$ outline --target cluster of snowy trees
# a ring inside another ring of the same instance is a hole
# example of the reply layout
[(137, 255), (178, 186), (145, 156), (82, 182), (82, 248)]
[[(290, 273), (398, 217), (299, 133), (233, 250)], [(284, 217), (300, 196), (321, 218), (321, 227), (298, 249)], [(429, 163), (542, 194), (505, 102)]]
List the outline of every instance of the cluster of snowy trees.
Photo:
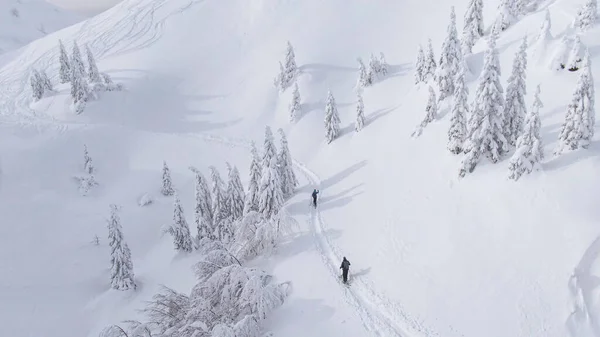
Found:
[[(359, 76), (356, 87), (357, 91), (355, 130), (357, 132), (361, 131), (365, 125), (364, 104), (362, 92), (366, 87), (371, 86), (379, 80), (383, 79), (389, 73), (389, 66), (382, 51), (378, 59), (372, 54), (367, 68), (361, 58), (357, 58), (359, 65)], [(292, 123), (297, 121), (302, 112), (302, 103), (298, 85), (296, 81), (299, 73), (295, 58), (294, 50), (290, 42), (287, 42), (287, 48), (285, 66), (280, 62), (280, 71), (274, 81), (276, 87), (282, 92), (293, 85), (292, 98), (288, 108), (289, 119)], [(327, 95), (324, 121), (326, 142), (330, 143), (339, 136), (341, 122), (336, 102), (330, 89)]]
[[(142, 332), (147, 336), (177, 336), (188, 335), (255, 337), (260, 333), (261, 322), (270, 311), (281, 305), (289, 292), (289, 283), (273, 284), (271, 276), (257, 269), (244, 267), (243, 263), (262, 254), (269, 254), (275, 249), (281, 237), (289, 231), (293, 220), (283, 210), (283, 203), (293, 195), (298, 184), (293, 168), (293, 163), (284, 131), (279, 128), (280, 146), (278, 152), (271, 128), (267, 125), (262, 154), (259, 153), (254, 142), (250, 143), (251, 157), (249, 183), (245, 191), (237, 168), (228, 164), (228, 180), (226, 185), (215, 166), (210, 166), (210, 181), (197, 168), (189, 167), (195, 175), (195, 199), (194, 220), (196, 227), (196, 236), (192, 236), (179, 196), (173, 184), (169, 167), (163, 162), (161, 194), (174, 197), (173, 221), (164, 229), (172, 236), (175, 250), (182, 253), (199, 252), (204, 258), (196, 266), (198, 283), (188, 296), (167, 288), (157, 295), (145, 311), (149, 322), (129, 322), (128, 326), (111, 326), (103, 332), (103, 336), (125, 336)], [(111, 204), (111, 215), (108, 223), (111, 252), (111, 287), (118, 290), (136, 289), (131, 253), (123, 237), (117, 206)]]
[[(448, 133), (448, 150), (454, 154), (464, 154), (458, 176), (463, 177), (474, 170), (482, 157), (487, 157), (493, 163), (497, 163), (514, 148), (515, 151), (510, 160), (509, 169), (509, 178), (517, 180), (525, 173), (531, 173), (539, 164), (544, 157), (540, 131), (541, 125), (539, 111), (543, 105), (540, 99), (540, 86), (538, 85), (534, 95), (532, 108), (528, 111), (525, 104), (528, 41), (524, 38), (514, 58), (512, 70), (505, 91), (500, 81), (501, 73), (496, 42), (502, 29), (502, 21), (497, 21), (488, 38), (488, 47), (485, 53), (483, 66), (472, 104), (468, 105), (468, 90), (465, 84), (465, 75), (467, 71), (463, 53), (456, 47), (460, 42), (456, 39), (454, 10), (452, 8), (448, 35), (443, 45), (437, 72), (431, 77), (431, 69), (433, 57), (424, 57), (420, 47), (417, 59), (417, 79), (430, 83), (435, 80), (439, 94), (436, 99), (436, 90), (429, 84), (429, 97), (425, 110), (425, 117), (412, 136), (420, 135), (424, 127), (437, 117), (438, 103), (450, 97), (448, 90), (452, 90), (451, 114), (451, 123)], [(554, 154), (560, 154), (563, 149), (587, 148), (593, 135), (595, 121), (594, 98), (594, 86), (591, 72), (589, 55), (586, 54), (580, 62), (582, 70), (559, 137), (559, 147)], [(546, 38), (549, 30), (549, 21), (542, 25), (540, 39)]]
[[(99, 72), (95, 59), (89, 47), (86, 44), (87, 62), (87, 69), (84, 63), (79, 47), (76, 41), (73, 42), (72, 54), (69, 56), (61, 40), (59, 40), (59, 60), (60, 64), (59, 71), (60, 84), (70, 83), (71, 89), (71, 96), (73, 103), (72, 107), (73, 111), (79, 114), (83, 111), (88, 101), (92, 98), (97, 98), (98, 93), (104, 91), (109, 91), (122, 90), (122, 85), (114, 83), (108, 74)], [(38, 100), (44, 97), (45, 92), (53, 90), (52, 84), (46, 75), (44, 71), (33, 70), (30, 80), (31, 87), (34, 100)]]

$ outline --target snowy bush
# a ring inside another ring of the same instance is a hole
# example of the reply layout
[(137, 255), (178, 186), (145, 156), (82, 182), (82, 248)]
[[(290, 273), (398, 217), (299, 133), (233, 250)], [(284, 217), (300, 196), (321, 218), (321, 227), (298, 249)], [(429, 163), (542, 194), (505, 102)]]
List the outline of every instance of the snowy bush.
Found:
[(146, 206), (151, 204), (154, 202), (154, 198), (148, 193), (144, 193), (138, 200), (138, 205), (141, 206)]

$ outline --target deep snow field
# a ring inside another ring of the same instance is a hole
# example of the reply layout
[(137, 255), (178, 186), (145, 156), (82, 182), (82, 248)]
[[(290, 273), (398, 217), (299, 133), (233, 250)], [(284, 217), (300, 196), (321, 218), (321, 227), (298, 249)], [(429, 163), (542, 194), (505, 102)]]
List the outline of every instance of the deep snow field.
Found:
[[(196, 253), (177, 254), (161, 227), (173, 219), (173, 198), (160, 195), (162, 161), (167, 161), (189, 222), (193, 225), (194, 177), (188, 168), (192, 164), (208, 175), (208, 166), (215, 165), (226, 178), (225, 161), (237, 166), (246, 185), (251, 156), (246, 145), (253, 139), (261, 146), (266, 124), (286, 131), (300, 186), (285, 208), (300, 223), (296, 233), (285, 240), (273, 256), (252, 261), (282, 282), (291, 281), (294, 289), (284, 305), (268, 318), (264, 327), (281, 337), (359, 336), (529, 337), (600, 336), (598, 289), (600, 242), (598, 197), (600, 185), (600, 145), (596, 139), (588, 149), (551, 156), (579, 73), (551, 71), (547, 59), (530, 59), (527, 73), (528, 109), (537, 83), (541, 85), (541, 123), (546, 156), (541, 169), (515, 182), (507, 179), (508, 157), (494, 165), (484, 159), (473, 173), (458, 179), (460, 158), (447, 151), (448, 107), (415, 139), (410, 135), (423, 118), (428, 88), (414, 85), (414, 62), (418, 45), (432, 39), (437, 59), (449, 20), (450, 6), (455, 5), (459, 34), (468, 0), (381, 0), (373, 4), (355, 0), (250, 1), (246, 0), (126, 0), (103, 13), (39, 39), (2, 58), (0, 65), (0, 332), (1, 337), (96, 337), (105, 326), (136, 317), (161, 284), (188, 293), (196, 281), (191, 266), (200, 258)], [(32, 69), (45, 69), (53, 82), (58, 83), (58, 40), (62, 39), (70, 54), (73, 41), (91, 47), (100, 69), (125, 87), (125, 91), (105, 93), (77, 116), (70, 109), (69, 86), (58, 86), (60, 92), (32, 104), (29, 76)], [(504, 89), (515, 53), (524, 35), (535, 40), (548, 7), (551, 15), (553, 39), (547, 57), (569, 28), (581, 0), (551, 0), (500, 34), (498, 44)], [(124, 235), (131, 249), (138, 290), (122, 292), (110, 289), (110, 260), (106, 224), (110, 203), (120, 204)], [(356, 58), (384, 52), (391, 74), (363, 92), (367, 124), (359, 134), (354, 132), (357, 68)], [(304, 111), (299, 122), (289, 123), (287, 110), (292, 90), (280, 94), (272, 84), (288, 40), (292, 43), (301, 73), (298, 80)], [(323, 123), (325, 102), (329, 88), (337, 100), (343, 135), (327, 145)], [(84, 143), (95, 163), (98, 186), (82, 197), (72, 177), (82, 172)], [(471, 70), (468, 80), (471, 102), (487, 44), (481, 38), (467, 60)], [(591, 54), (594, 77), (600, 78), (600, 26), (581, 36)], [(337, 271), (343, 255), (352, 262), (349, 287), (340, 283)], [(495, 19), (499, 0), (484, 3), (484, 22), (487, 30)], [(321, 189), (318, 212), (310, 212), (309, 200), (313, 188)], [(140, 208), (138, 198), (147, 192), (156, 198), (153, 204)], [(570, 288), (571, 277), (577, 268), (580, 282)], [(583, 310), (573, 314), (575, 302)], [(23, 9), (23, 16), (37, 14)]]

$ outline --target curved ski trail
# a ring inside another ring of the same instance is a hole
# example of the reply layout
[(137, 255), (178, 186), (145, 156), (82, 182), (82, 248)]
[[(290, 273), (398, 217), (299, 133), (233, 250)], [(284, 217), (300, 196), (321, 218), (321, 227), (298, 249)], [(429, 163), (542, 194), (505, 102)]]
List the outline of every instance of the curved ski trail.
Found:
[[(408, 317), (398, 305), (391, 302), (375, 292), (370, 285), (359, 279), (352, 280), (352, 273), (350, 273), (350, 277), (352, 284), (346, 287), (340, 282), (338, 263), (342, 260), (342, 255), (334, 244), (329, 239), (325, 232), (324, 227), (325, 223), (318, 209), (311, 211), (310, 218), (310, 223), (314, 232), (317, 246), (322, 256), (323, 261), (328, 267), (333, 277), (335, 277), (343, 288), (347, 299), (358, 311), (365, 327), (369, 331), (374, 333), (378, 336), (402, 336), (406, 337), (411, 335), (405, 327), (400, 326), (400, 322), (408, 324), (410, 329), (426, 336), (438, 335), (426, 329), (418, 322)], [(320, 178), (303, 164), (293, 159), (293, 162), (297, 169), (302, 172), (310, 183), (316, 186), (320, 186), (321, 182)]]

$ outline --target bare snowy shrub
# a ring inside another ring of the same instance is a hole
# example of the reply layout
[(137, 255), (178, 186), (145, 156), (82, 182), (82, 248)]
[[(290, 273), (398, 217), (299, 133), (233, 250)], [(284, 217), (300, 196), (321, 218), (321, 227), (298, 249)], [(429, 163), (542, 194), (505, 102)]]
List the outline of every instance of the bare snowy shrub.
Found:
[(146, 206), (151, 204), (154, 202), (154, 198), (148, 193), (144, 193), (138, 200), (138, 205), (141, 206)]

